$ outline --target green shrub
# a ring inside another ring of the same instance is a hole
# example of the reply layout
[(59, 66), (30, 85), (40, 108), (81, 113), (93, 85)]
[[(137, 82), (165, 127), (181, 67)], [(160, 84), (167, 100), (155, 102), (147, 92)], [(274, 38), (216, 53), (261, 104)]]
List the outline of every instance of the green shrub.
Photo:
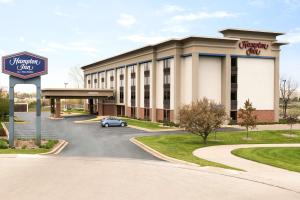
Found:
[(179, 124), (173, 123), (175, 122), (165, 120), (164, 122), (163, 120), (163, 124), (164, 126), (175, 127), (179, 127)]
[(41, 148), (48, 149), (52, 149), (58, 142), (58, 140), (50, 140), (48, 141), (47, 142), (47, 143), (41, 145)]
[(8, 141), (4, 139), (0, 139), (0, 149), (7, 149), (8, 147)]

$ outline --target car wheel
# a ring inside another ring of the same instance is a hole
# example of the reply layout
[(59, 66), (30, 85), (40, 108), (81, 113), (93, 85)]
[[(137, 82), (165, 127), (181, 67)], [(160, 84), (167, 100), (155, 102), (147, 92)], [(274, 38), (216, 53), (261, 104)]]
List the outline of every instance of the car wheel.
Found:
[(123, 123), (121, 123), (121, 127), (124, 127), (126, 125)]
[(109, 127), (109, 124), (105, 124), (105, 127)]

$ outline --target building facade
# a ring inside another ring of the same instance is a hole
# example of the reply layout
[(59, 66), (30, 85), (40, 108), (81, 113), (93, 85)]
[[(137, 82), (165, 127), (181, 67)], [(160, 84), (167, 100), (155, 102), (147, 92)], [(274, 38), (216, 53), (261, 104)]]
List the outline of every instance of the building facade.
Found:
[(220, 31), (224, 36), (220, 38), (204, 37), (189, 37), (182, 39), (173, 39), (154, 45), (147, 46), (81, 67), (84, 71), (85, 88), (114, 89), (114, 98), (90, 100), (88, 104), (93, 104), (94, 111), (101, 115), (116, 115), (158, 121), (166, 120), (177, 122), (179, 109), (183, 105), (204, 97), (224, 105), (227, 113), (233, 120), (237, 120), (238, 110), (248, 98), (254, 105), (259, 121), (271, 122), (278, 121), (279, 111), (279, 66), (280, 46), (287, 43), (278, 42), (276, 38), (283, 33), (261, 31), (234, 29), (227, 29)]

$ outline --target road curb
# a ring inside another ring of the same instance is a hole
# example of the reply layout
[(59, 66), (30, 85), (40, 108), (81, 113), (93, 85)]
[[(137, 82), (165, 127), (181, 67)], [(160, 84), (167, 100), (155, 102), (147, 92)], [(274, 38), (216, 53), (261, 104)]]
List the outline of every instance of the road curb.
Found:
[(136, 126), (132, 125), (128, 125), (128, 127), (144, 131), (151, 132), (166, 132), (173, 131), (177, 131), (181, 130), (184, 131), (184, 129), (174, 129), (176, 128), (172, 129), (173, 128), (169, 129), (157, 129), (155, 130), (151, 129), (143, 128)]
[(145, 151), (158, 158), (166, 161), (169, 162), (177, 164), (185, 164), (185, 165), (201, 167), (202, 166), (193, 163), (177, 159), (170, 157), (159, 152), (148, 146), (137, 140), (136, 139), (135, 137), (134, 137), (130, 139), (130, 141)]
[(48, 152), (39, 154), (40, 155), (49, 155), (51, 154), (56, 155), (60, 153), (68, 144), (68, 142), (64, 140), (59, 140), (59, 144), (58, 145), (57, 144), (55, 148)]
[(53, 117), (47, 117), (51, 120), (63, 120), (65, 118), (63, 117), (57, 118)]

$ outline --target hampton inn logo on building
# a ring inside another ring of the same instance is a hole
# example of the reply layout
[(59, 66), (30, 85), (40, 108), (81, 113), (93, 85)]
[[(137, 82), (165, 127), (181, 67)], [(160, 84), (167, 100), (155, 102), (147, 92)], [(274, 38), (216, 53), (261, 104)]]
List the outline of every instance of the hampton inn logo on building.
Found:
[(26, 79), (31, 78), (42, 75), (47, 74), (47, 58), (42, 57), (28, 52), (22, 52), (20, 53), (14, 54), (6, 56), (3, 57), (2, 65), (3, 73), (5, 73), (19, 78)]
[(265, 43), (257, 42), (255, 42), (243, 41), (239, 43), (239, 48), (242, 49), (246, 49), (246, 54), (249, 55), (260, 55), (261, 51), (261, 49), (266, 49), (264, 50), (268, 49), (269, 45)]

